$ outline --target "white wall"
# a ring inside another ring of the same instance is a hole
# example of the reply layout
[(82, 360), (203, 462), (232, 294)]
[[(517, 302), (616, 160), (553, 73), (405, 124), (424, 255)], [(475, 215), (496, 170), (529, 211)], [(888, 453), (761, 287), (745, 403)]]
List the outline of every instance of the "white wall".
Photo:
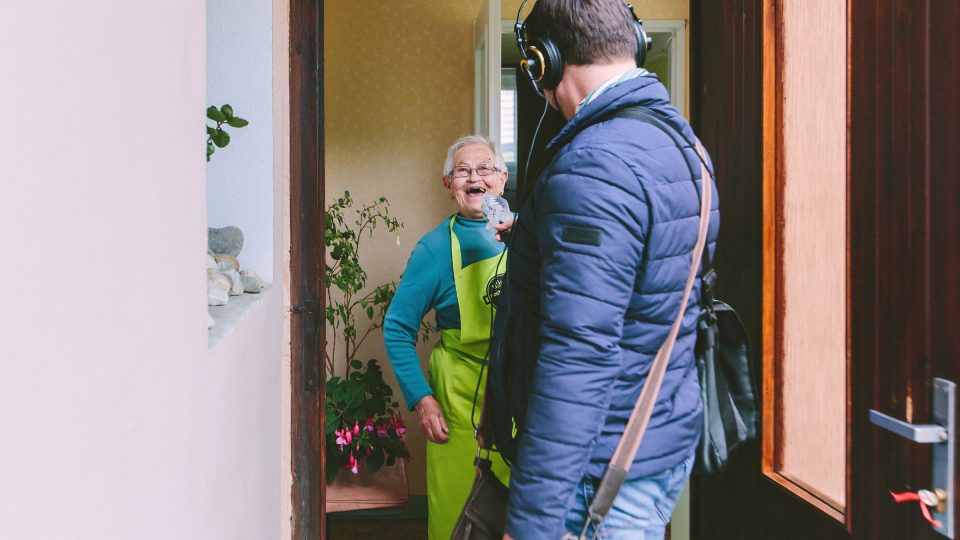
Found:
[[(0, 539), (276, 539), (289, 512), (281, 486), (290, 458), (282, 459), (284, 408), (284, 285), (275, 285), (257, 310), (211, 352), (207, 350), (204, 260), (206, 243), (205, 162), (201, 147), (206, 88), (204, 4), (188, 0), (147, 3), (105, 0), (84, 3), (13, 0), (5, 3), (0, 25), (0, 105), (4, 111), (0, 139), (0, 281), (3, 285), (0, 317)], [(273, 247), (276, 273), (285, 263), (282, 235)], [(282, 200), (271, 206), (282, 214)], [(273, 186), (284, 197), (283, 186)]]
[(225, 128), (232, 135), (228, 147), (216, 149), (208, 165), (207, 188), (208, 223), (213, 227), (236, 225), (244, 231), (245, 243), (239, 258), (243, 268), (253, 268), (268, 281), (273, 281), (273, 202), (272, 183), (273, 161), (273, 117), (271, 91), (271, 30), (271, 0), (207, 0), (207, 104), (219, 106), (229, 102), (237, 115), (251, 122), (242, 129)]

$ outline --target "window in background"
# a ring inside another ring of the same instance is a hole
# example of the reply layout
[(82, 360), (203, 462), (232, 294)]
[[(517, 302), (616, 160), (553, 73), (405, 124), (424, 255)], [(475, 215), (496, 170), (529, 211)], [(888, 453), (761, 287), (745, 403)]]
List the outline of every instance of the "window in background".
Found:
[(516, 70), (512, 68), (502, 68), (501, 74), (500, 125), (500, 146), (506, 162), (509, 175), (506, 187), (506, 198), (512, 203), (515, 198), (517, 186), (517, 142), (518, 138), (517, 119), (517, 87)]

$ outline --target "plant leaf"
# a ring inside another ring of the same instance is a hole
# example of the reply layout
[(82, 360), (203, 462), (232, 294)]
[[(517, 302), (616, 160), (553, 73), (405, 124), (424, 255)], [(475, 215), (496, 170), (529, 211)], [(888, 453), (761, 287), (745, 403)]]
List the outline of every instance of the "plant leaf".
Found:
[(220, 110), (225, 117), (225, 119), (235, 118), (234, 117), (232, 106), (228, 104), (224, 104), (220, 109)]
[(328, 484), (331, 484), (336, 478), (341, 468), (339, 461), (340, 460), (328, 459), (326, 463), (326, 480)]
[(236, 117), (232, 117), (227, 119), (227, 124), (232, 127), (237, 128), (241, 128), (246, 126), (250, 123), (246, 120), (241, 118)]
[(384, 456), (382, 451), (378, 449), (374, 451), (371, 455), (367, 457), (366, 462), (368, 472), (372, 474), (377, 472), (384, 464)]
[(230, 137), (228, 133), (221, 129), (217, 129), (215, 134), (212, 137), (213, 143), (218, 147), (222, 148), (228, 145), (230, 141)]
[(207, 118), (208, 118), (217, 122), (226, 122), (227, 118), (218, 108), (214, 106), (210, 106), (207, 110)]

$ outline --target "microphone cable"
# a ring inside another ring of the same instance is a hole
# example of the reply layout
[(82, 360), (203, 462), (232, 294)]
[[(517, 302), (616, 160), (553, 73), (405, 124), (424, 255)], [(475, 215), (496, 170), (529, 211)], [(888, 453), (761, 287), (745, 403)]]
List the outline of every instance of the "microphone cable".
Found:
[[(472, 402), (471, 415), (471, 424), (476, 434), (478, 426), (475, 416), (480, 388), (486, 366), (490, 358), (490, 344), (493, 340), (495, 321), (494, 303), (491, 299), (490, 309), (491, 316), (487, 350), (481, 363), (481, 369), (477, 381)], [(528, 194), (532, 185), (531, 181), (528, 177), (530, 161), (545, 117), (550, 103), (544, 98), (544, 108), (536, 127), (531, 143), (524, 169), (524, 194)], [(501, 285), (501, 294), (505, 294), (504, 317), (509, 316), (510, 306), (510, 297), (506, 288), (507, 275), (505, 270), (503, 281)], [(505, 247), (498, 259), (494, 272), (499, 268), (513, 241), (514, 235), (510, 234), (504, 243)], [(513, 211), (514, 220), (511, 229), (516, 225), (519, 212)], [(527, 198), (522, 195), (518, 200), (518, 205)]]

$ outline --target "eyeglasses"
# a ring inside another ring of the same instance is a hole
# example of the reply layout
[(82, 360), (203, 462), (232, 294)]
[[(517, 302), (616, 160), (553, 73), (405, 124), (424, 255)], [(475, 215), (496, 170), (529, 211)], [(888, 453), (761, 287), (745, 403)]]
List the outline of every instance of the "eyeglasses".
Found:
[(475, 170), (480, 177), (487, 177), (501, 170), (489, 164), (481, 164), (474, 168), (463, 166), (454, 167), (450, 173), (453, 178), (469, 178), (474, 170)]

